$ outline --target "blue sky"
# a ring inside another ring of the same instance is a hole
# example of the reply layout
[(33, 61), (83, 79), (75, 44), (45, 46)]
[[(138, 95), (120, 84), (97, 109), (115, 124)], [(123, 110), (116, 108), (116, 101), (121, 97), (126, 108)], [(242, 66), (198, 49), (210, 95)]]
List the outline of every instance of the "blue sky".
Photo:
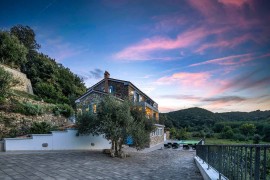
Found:
[(58, 0), (34, 1), (26, 0), (16, 1), (12, 0), (6, 1), (2, 0), (0, 8), (0, 28), (6, 30), (17, 24), (28, 25), (35, 31), (37, 40), (41, 47), (39, 51), (50, 56), (60, 63), (69, 68), (75, 73), (84, 78), (85, 84), (89, 87), (101, 79), (105, 70), (109, 71), (112, 78), (127, 80), (132, 82), (157, 102), (161, 112), (165, 112), (197, 106), (216, 112), (235, 111), (270, 110), (270, 73), (269, 69), (270, 61), (270, 2), (266, 0), (178, 0), (100, 0), (70, 1)]

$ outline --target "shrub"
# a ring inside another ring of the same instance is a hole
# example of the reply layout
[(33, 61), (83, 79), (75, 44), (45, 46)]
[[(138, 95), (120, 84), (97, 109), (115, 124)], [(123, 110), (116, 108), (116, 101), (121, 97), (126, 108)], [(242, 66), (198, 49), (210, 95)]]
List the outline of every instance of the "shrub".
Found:
[(228, 139), (234, 138), (233, 137), (234, 134), (231, 127), (229, 126), (225, 126), (223, 129), (222, 133), (220, 134), (221, 136), (221, 138)]
[(3, 101), (5, 97), (6, 98), (8, 93), (13, 85), (14, 85), (15, 81), (12, 74), (4, 70), (4, 68), (0, 67), (0, 101)]
[[(202, 130), (198, 132), (193, 132), (192, 135), (193, 137), (197, 137), (202, 138), (206, 136), (206, 133)], [(207, 132), (207, 134), (208, 134), (208, 133)]]
[(242, 134), (238, 133), (236, 134), (234, 134), (233, 137), (234, 140), (243, 141), (248, 140), (245, 138), (247, 137)]
[(263, 130), (264, 134), (263, 140), (269, 142), (270, 142), (270, 125), (266, 125)]
[(207, 132), (205, 136), (206, 138), (210, 138), (214, 137), (214, 133), (210, 131), (211, 132)]
[(36, 105), (28, 102), (23, 102), (23, 103), (16, 101), (18, 102), (14, 101), (12, 102), (16, 102), (14, 111), (18, 113), (20, 113), (26, 115), (39, 115), (43, 114), (43, 110), (41, 106), (40, 105)]
[(247, 136), (249, 135), (253, 135), (254, 134), (256, 130), (256, 126), (254, 124), (248, 123), (244, 123), (246, 124), (242, 124), (240, 127), (240, 131), (243, 132), (241, 133)]
[(213, 128), (214, 132), (218, 133), (222, 132), (223, 128), (224, 128), (224, 124), (218, 123), (216, 123)]
[(74, 113), (74, 111), (72, 107), (66, 104), (57, 104), (53, 109), (54, 116), (55, 115), (57, 116), (61, 114), (62, 115), (66, 117), (67, 118), (73, 115)]
[(13, 129), (10, 129), (8, 136), (8, 137), (13, 138), (18, 136), (18, 134), (19, 134), (17, 129), (15, 128), (11, 128)]
[(30, 133), (33, 134), (44, 134), (51, 133), (49, 132), (56, 129), (56, 127), (50, 126), (52, 125), (46, 122), (34, 122), (31, 127), (30, 129)]
[(259, 134), (255, 134), (253, 137), (253, 143), (255, 144), (259, 144), (260, 140), (261, 140), (261, 136)]

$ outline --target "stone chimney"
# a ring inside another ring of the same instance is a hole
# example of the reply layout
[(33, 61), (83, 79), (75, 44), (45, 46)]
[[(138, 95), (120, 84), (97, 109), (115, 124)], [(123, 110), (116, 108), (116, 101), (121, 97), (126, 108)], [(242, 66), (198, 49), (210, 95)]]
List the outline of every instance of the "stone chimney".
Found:
[(105, 84), (104, 85), (104, 89), (107, 94), (109, 91), (109, 87), (108, 78), (110, 78), (110, 76), (109, 72), (105, 71), (104, 76)]

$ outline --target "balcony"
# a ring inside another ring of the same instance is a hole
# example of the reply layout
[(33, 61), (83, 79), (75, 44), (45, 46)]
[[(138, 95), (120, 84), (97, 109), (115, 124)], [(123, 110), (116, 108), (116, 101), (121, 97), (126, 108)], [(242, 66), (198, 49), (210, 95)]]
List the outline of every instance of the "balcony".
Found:
[(142, 101), (140, 102), (135, 102), (135, 105), (141, 106), (145, 108), (147, 107), (154, 111), (159, 112), (158, 109), (159, 108), (155, 108), (158, 106), (155, 107), (148, 103), (146, 102)]

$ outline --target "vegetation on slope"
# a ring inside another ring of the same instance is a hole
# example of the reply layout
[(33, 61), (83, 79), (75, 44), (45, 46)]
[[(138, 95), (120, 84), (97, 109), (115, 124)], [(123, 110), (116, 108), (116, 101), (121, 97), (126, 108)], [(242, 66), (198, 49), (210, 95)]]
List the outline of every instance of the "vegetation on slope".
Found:
[(0, 31), (0, 62), (13, 68), (19, 69), (24, 73), (25, 73), (32, 83), (34, 93), (45, 101), (52, 103), (64, 103), (75, 107), (74, 100), (82, 94), (87, 90), (81, 78), (70, 71), (70, 69), (64, 67), (62, 64), (58, 63), (53, 59), (39, 52), (40, 45), (36, 43), (35, 37), (35, 33), (31, 28), (27, 26), (18, 25), (11, 28), (10, 31)]
[(243, 142), (250, 140), (256, 142), (259, 140), (263, 140), (270, 143), (270, 111), (237, 112), (215, 113), (204, 109), (198, 108), (190, 108), (186, 109), (167, 113), (160, 113), (160, 122), (164, 124), (168, 128), (170, 128), (170, 131), (173, 138), (178, 138), (182, 139), (204, 137), (211, 138), (230, 139)]
[[(4, 68), (0, 67), (0, 139), (6, 137), (13, 137), (23, 135), (30, 133), (41, 133), (48, 132), (54, 125), (65, 126), (66, 118), (74, 114), (75, 99), (86, 92), (86, 88), (81, 78), (73, 73), (67, 68), (53, 59), (39, 52), (40, 45), (35, 41), (35, 33), (30, 27), (18, 25), (13, 27), (8, 31), (4, 31), (0, 30), (0, 63), (12, 68), (19, 70), (27, 75), (27, 76), (31, 81), (33, 87), (34, 95), (11, 89), (18, 82), (14, 79), (12, 74), (4, 70)], [(52, 122), (55, 125), (49, 124)], [(51, 119), (45, 119), (49, 117)]]

